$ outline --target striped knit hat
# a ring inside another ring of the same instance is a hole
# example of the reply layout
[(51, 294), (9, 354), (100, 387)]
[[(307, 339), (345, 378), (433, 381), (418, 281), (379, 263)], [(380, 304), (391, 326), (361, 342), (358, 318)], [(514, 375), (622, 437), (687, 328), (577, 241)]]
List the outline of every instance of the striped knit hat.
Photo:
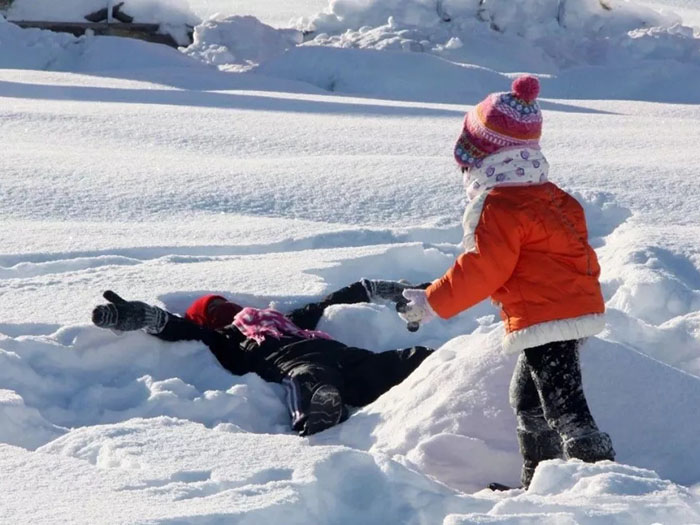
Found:
[(539, 139), (541, 135), (542, 119), (541, 111), (536, 99), (540, 88), (538, 79), (530, 75), (525, 75), (517, 78), (512, 85), (512, 91), (508, 93), (492, 93), (466, 114), (462, 133), (455, 146), (454, 155), (458, 164), (463, 167), (480, 166), (483, 158), (505, 148), (517, 146), (539, 149)]

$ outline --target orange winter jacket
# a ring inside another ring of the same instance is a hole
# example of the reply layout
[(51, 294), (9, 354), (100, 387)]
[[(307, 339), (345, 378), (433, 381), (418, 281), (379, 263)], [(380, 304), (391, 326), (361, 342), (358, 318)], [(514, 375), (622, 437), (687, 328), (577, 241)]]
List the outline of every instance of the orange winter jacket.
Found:
[(465, 251), (443, 277), (433, 283), (426, 291), (429, 303), (440, 317), (449, 318), (490, 296), (500, 307), (506, 330), (504, 348), (511, 350), (521, 350), (560, 340), (576, 339), (597, 334), (604, 326), (603, 314), (605, 307), (599, 283), (600, 269), (595, 252), (589, 244), (584, 212), (580, 204), (570, 195), (549, 182), (543, 184), (524, 186), (497, 186), (470, 203), (465, 214)]

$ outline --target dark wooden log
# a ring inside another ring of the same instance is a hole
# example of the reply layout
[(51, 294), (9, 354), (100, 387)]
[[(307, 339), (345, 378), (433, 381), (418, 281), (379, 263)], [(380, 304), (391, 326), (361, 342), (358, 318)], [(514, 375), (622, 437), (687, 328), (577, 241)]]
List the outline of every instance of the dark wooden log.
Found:
[[(121, 11), (124, 1), (112, 6), (112, 17), (122, 23), (132, 23), (134, 18)], [(84, 17), (88, 21), (96, 23), (108, 20), (109, 17), (108, 8), (106, 7), (89, 14)]]
[(170, 35), (159, 33), (159, 24), (133, 23), (117, 23), (109, 24), (105, 23), (83, 22), (59, 22), (37, 21), (9, 21), (23, 28), (36, 28), (60, 32), (70, 33), (76, 36), (82, 36), (86, 31), (91, 30), (98, 35), (126, 37), (140, 39), (146, 41), (163, 44), (176, 48), (180, 46)]

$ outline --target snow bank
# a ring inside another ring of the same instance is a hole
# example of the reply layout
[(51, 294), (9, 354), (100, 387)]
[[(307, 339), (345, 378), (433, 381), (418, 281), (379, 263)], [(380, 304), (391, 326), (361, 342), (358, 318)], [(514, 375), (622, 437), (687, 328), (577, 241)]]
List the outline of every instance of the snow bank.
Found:
[[(254, 374), (236, 378), (220, 368), (206, 349), (198, 345), (183, 343), (170, 346), (139, 332), (117, 337), (91, 327), (61, 330), (52, 337), (36, 336), (3, 341), (0, 347), (0, 360), (3, 364), (0, 383), (22, 397), (8, 399), (9, 406), (21, 405), (22, 398), (32, 407), (31, 415), (36, 421), (28, 421), (42, 431), (29, 433), (28, 439), (14, 439), (16, 433), (6, 442), (33, 448), (54, 438), (60, 427), (76, 427), (122, 421), (134, 417), (172, 416), (199, 422), (211, 427), (224, 421), (243, 430), (257, 432), (282, 432), (288, 429), (288, 415), (281, 399), (281, 387), (265, 382)], [(44, 427), (51, 427), (54, 432), (46, 432)], [(185, 370), (190, 370), (191, 374), (181, 374)], [(104, 343), (94, 347), (100, 339)]]
[[(28, 20), (78, 22), (86, 22), (85, 16), (108, 6), (109, 0), (62, 0), (58, 3), (54, 0), (14, 0), (6, 15), (9, 20)], [(200, 19), (191, 9), (187, 0), (123, 0), (123, 5), (120, 10), (133, 18), (135, 23), (153, 23), (174, 26), (189, 25), (193, 26), (199, 23)], [(122, 1), (111, 1), (114, 6)]]
[[(15, 515), (83, 523), (114, 523), (175, 520), (180, 523), (243, 523), (354, 523), (360, 515), (364, 523), (390, 523), (397, 519), (406, 524), (425, 524), (439, 522), (450, 512), (483, 512), (491, 506), (488, 501), (458, 494), (390, 460), (340, 446), (310, 446), (310, 441), (296, 437), (245, 433), (227, 425), (209, 429), (195, 423), (169, 418), (137, 419), (113, 425), (76, 430), (28, 456), (11, 447), (3, 446), (2, 466), (5, 471), (20, 462), (24, 463), (24, 476), (36, 482), (17, 491), (6, 479), (0, 482), (4, 496), (3, 505)], [(71, 492), (65, 497), (82, 511), (78, 513), (42, 504), (54, 496), (58, 474), (66, 471), (79, 473), (81, 477), (71, 475)], [(21, 495), (34, 499), (33, 513), (22, 505)], [(97, 500), (110, 501), (108, 510), (89, 503)], [(39, 483), (48, 484), (50, 489), (37, 490)], [(195, 449), (189, 445), (193, 441), (201, 444)]]
[(183, 51), (188, 55), (207, 63), (219, 66), (224, 65), (232, 65), (245, 66), (237, 70), (246, 69), (280, 55), (288, 49), (293, 47), (302, 42), (302, 33), (293, 29), (276, 29), (262, 23), (258, 19), (251, 16), (236, 16), (223, 19), (210, 19), (195, 27), (193, 43)]
[(26, 406), (23, 399), (14, 391), (3, 389), (0, 392), (0, 417), (4, 423), (0, 429), (0, 442), (29, 448), (33, 449), (62, 435), (67, 429), (52, 424), (42, 417), (37, 409)]
[(0, 18), (0, 47), (3, 51), (0, 55), (0, 68), (50, 70), (81, 72), (93, 72), (122, 71), (124, 76), (129, 76), (124, 72), (150, 68), (196, 68), (202, 70), (206, 68), (201, 62), (192, 60), (176, 50), (162, 45), (154, 45), (140, 40), (102, 36), (86, 36), (76, 37), (70, 34), (30, 28), (24, 29)]
[(0, 55), (0, 67), (11, 69), (44, 69), (58, 57), (66, 53), (77, 52), (76, 44), (77, 40), (73, 35), (62, 33), (55, 33), (34, 29), (23, 29), (7, 21), (0, 15), (0, 47), (3, 51)]
[[(190, 43), (188, 35), (190, 28), (198, 24), (201, 20), (191, 9), (187, 0), (124, 0), (121, 12), (131, 17), (134, 23), (148, 23), (160, 25), (159, 32), (170, 34), (176, 42), (185, 45)], [(105, 8), (109, 5), (115, 5), (121, 2), (106, 0), (63, 0), (59, 2), (51, 0), (15, 0), (6, 14), (9, 20), (28, 21), (73, 22), (87, 22), (86, 16)]]
[[(680, 28), (681, 19), (676, 15), (664, 14), (629, 1), (613, 1), (585, 0), (574, 2), (563, 2), (552, 0), (491, 0), (486, 2), (449, 0), (441, 1), (415, 0), (407, 1), (351, 0), (335, 0), (330, 3), (328, 11), (317, 15), (309, 21), (300, 21), (300, 27), (314, 31), (315, 37), (310, 44), (381, 49), (399, 49), (434, 53), (458, 62), (484, 64), (496, 58), (497, 67), (506, 67), (508, 71), (543, 71), (549, 67), (567, 67), (578, 64), (600, 64), (626, 59), (629, 55), (697, 61), (697, 39), (690, 28)], [(485, 43), (490, 40), (498, 46), (489, 50)]]
[[(508, 85), (508, 80), (495, 71), (475, 66), (461, 66), (427, 54), (408, 54), (390, 51), (339, 49), (303, 46), (292, 49), (284, 55), (262, 64), (256, 69), (258, 73), (279, 78), (304, 81), (331, 92), (371, 95), (388, 94), (392, 99), (440, 101), (457, 103), (477, 99), (487, 91), (499, 90)], [(415, 75), (420, 70), (420, 77)]]
[(444, 521), (444, 525), (469, 525), (484, 524), (517, 525), (591, 525), (603, 523), (693, 523), (700, 519), (700, 507), (691, 491), (661, 479), (652, 471), (609, 462), (603, 462), (593, 465), (575, 461), (564, 463), (558, 460), (543, 462), (538, 469), (526, 494), (518, 490), (506, 492), (487, 514), (451, 515)]
[[(502, 329), (490, 319), (472, 334), (450, 341), (401, 384), (339, 426), (306, 440), (290, 434), (281, 389), (254, 376), (234, 377), (221, 370), (203, 347), (190, 343), (162, 343), (142, 333), (119, 337), (93, 328), (73, 327), (49, 336), (30, 336), (2, 340), (0, 383), (24, 395), (34, 408), (28, 410), (17, 393), (7, 392), (0, 395), (0, 413), (10, 418), (1, 439), (29, 448), (42, 444), (32, 456), (6, 445), (0, 457), (6, 475), (0, 482), (5, 509), (34, 520), (49, 519), (41, 510), (50, 508), (52, 518), (82, 523), (136, 522), (149, 519), (190, 521), (203, 514), (212, 525), (246, 517), (242, 523), (265, 523), (278, 520), (354, 523), (359, 515), (368, 523), (482, 523), (536, 523), (565, 518), (573, 523), (594, 524), (588, 510), (596, 507), (596, 520), (678, 523), (699, 517), (699, 502), (690, 491), (673, 483), (693, 484), (700, 481), (700, 453), (694, 445), (700, 428), (692, 401), (700, 397), (700, 380), (619, 345), (592, 338), (582, 352), (583, 378), (591, 407), (601, 427), (612, 434), (620, 463), (545, 462), (537, 469), (531, 491), (500, 494), (483, 491), (470, 496), (457, 495), (429, 478), (464, 491), (478, 491), (493, 480), (516, 484), (520, 465), (507, 391), (515, 356), (499, 353)], [(71, 495), (60, 507), (21, 504), (28, 497), (40, 502), (53, 497), (71, 479)], [(100, 499), (110, 501), (109, 512), (96, 502)]]
[[(339, 48), (304, 45), (291, 49), (285, 54), (263, 63), (253, 71), (269, 77), (305, 82), (330, 92), (391, 99), (458, 104), (476, 104), (488, 93), (509, 90), (514, 75), (501, 73), (490, 68), (466, 64), (459, 64), (428, 53), (407, 53), (389, 50)], [(626, 65), (586, 66), (572, 67), (553, 74), (541, 75), (541, 99), (614, 99), (696, 104), (700, 101), (698, 91), (687, 88), (700, 73), (700, 63), (687, 64), (672, 60), (656, 61), (633, 60)], [(502, 55), (485, 55), (483, 65), (503, 65)], [(694, 47), (700, 40), (694, 39)], [(493, 47), (499, 49), (497, 41)]]
[[(517, 485), (521, 463), (515, 438), (515, 418), (508, 404), (508, 389), (516, 356), (504, 355), (500, 350), (501, 328), (484, 326), (473, 335), (451, 340), (406, 380), (371, 405), (361, 410), (343, 425), (328, 432), (331, 437), (351, 446), (393, 456), (400, 455), (421, 471), (453, 487), (472, 493), (494, 480)], [(592, 338), (581, 351), (584, 386), (593, 413), (600, 427), (611, 435), (620, 462), (654, 470), (662, 477), (684, 484), (700, 483), (700, 453), (694, 445), (700, 430), (700, 423), (693, 415), (696, 408), (687, 400), (700, 399), (700, 379), (665, 365), (627, 347)], [(651, 384), (664, 384), (662, 396), (656, 388), (647, 388)]]

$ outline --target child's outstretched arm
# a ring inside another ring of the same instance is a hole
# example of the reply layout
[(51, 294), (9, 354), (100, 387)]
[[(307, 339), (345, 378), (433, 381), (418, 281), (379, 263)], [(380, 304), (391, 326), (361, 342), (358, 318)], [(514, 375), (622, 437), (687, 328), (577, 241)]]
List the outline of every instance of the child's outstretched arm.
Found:
[(453, 266), (439, 279), (433, 282), (426, 290), (426, 295), (431, 308), (442, 318), (449, 318), (487, 298), (507, 282), (513, 273), (519, 258), (523, 228), (512, 211), (496, 203), (487, 200), (481, 212), (479, 220), (473, 232), (474, 238), (474, 248), (458, 257)]

